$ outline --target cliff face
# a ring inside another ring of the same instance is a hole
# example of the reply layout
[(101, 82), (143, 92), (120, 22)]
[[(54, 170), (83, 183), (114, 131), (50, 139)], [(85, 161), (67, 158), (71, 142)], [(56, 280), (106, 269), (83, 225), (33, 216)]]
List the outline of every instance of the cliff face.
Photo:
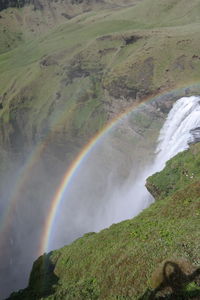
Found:
[[(0, 11), (1, 11), (8, 8), (21, 8), (25, 6), (32, 5), (35, 11), (36, 10), (43, 10), (48, 7), (50, 7), (54, 8), (58, 6), (64, 6), (69, 8), (75, 6), (84, 7), (85, 9), (83, 10), (87, 11), (91, 10), (94, 5), (97, 5), (106, 7), (113, 6), (111, 7), (125, 6), (129, 4), (136, 2), (137, 4), (137, 0), (126, 0), (128, 1), (118, 0), (115, 1), (111, 0), (107, 1), (101, 0), (0, 0)], [(69, 17), (66, 12), (66, 18), (70, 18), (70, 14)]]
[(6, 9), (10, 7), (15, 7), (19, 8), (25, 6), (23, 5), (28, 4), (31, 2), (28, 0), (19, 0), (21, 1), (15, 0), (1, 0), (0, 3), (0, 11)]
[[(0, 32), (1, 40), (0, 53), (2, 53), (0, 70), (2, 75), (1, 79), (0, 102), (1, 130), (0, 143), (2, 148), (18, 152), (18, 146), (28, 149), (33, 144), (37, 143), (53, 126), (51, 120), (55, 120), (62, 110), (71, 110), (71, 122), (65, 121), (59, 133), (61, 143), (65, 143), (64, 136), (68, 136), (67, 140), (75, 147), (81, 145), (99, 129), (107, 120), (112, 118), (135, 103), (140, 103), (143, 99), (175, 89), (180, 86), (187, 86), (176, 94), (170, 93), (164, 105), (154, 105), (154, 112), (159, 110), (164, 114), (168, 112), (174, 100), (183, 95), (199, 92), (199, 87), (187, 89), (189, 77), (191, 83), (195, 83), (199, 75), (200, 63), (196, 50), (199, 46), (196, 38), (199, 28), (191, 23), (197, 9), (195, 2), (187, 19), (181, 23), (188, 28), (187, 32), (180, 27), (168, 25), (172, 23), (168, 19), (170, 15), (175, 25), (179, 25), (176, 21), (175, 15), (178, 7), (171, 6), (166, 16), (166, 2), (156, 11), (152, 10), (149, 1), (143, 5), (143, 1), (119, 1), (115, 3), (111, 1), (66, 1), (44, 1), (22, 2), (31, 4), (19, 10), (3, 11), (0, 20)], [(156, 26), (160, 26), (160, 20), (155, 24), (151, 16), (153, 12), (162, 15), (162, 29), (155, 30)], [(32, 10), (32, 4), (43, 7), (41, 11)], [(130, 5), (128, 9), (119, 7), (123, 4)], [(82, 123), (82, 110), (87, 116)], [(152, 13), (145, 15), (147, 6)], [(69, 102), (73, 90), (73, 101)], [(10, 1), (2, 2), (2, 6)], [(88, 123), (92, 125), (89, 130)], [(37, 116), (38, 122), (34, 122)], [(18, 1), (12, 3), (22, 3)], [(184, 51), (184, 55), (179, 54)]]
[[(182, 263), (186, 258), (195, 268), (199, 267), (199, 229), (200, 181), (199, 165), (200, 161), (200, 144), (194, 144), (189, 150), (179, 154), (168, 162), (165, 169), (159, 173), (152, 176), (147, 180), (147, 186), (156, 198), (156, 202), (146, 209), (137, 218), (113, 225), (97, 234), (91, 233), (87, 234), (70, 245), (42, 256), (34, 264), (31, 274), (28, 288), (18, 293), (14, 293), (8, 300), (65, 299), (138, 299), (149, 286), (151, 275), (157, 265), (166, 259), (170, 262), (182, 257)], [(184, 299), (193, 299), (192, 294), (199, 298), (199, 289), (193, 290), (188, 287), (181, 294)], [(192, 279), (187, 283), (195, 285)], [(146, 294), (143, 299), (148, 299)]]
[[(1, 73), (0, 105), (1, 127), (0, 145), (5, 149), (17, 152), (21, 145), (27, 149), (40, 140), (53, 125), (51, 120), (55, 120), (62, 110), (71, 110), (71, 121), (65, 121), (60, 131), (60, 139), (64, 144), (66, 135), (74, 147), (81, 145), (102, 127), (104, 123), (132, 105), (142, 102), (146, 98), (172, 90), (185, 85), (186, 89), (178, 90), (177, 94), (170, 93), (164, 104), (156, 104), (154, 112), (160, 110), (163, 115), (168, 112), (173, 102), (180, 96), (199, 92), (199, 87), (188, 88), (189, 83), (195, 83), (199, 77), (200, 61), (195, 49), (199, 46), (196, 37), (199, 31), (199, 27), (192, 23), (199, 6), (193, 1), (186, 21), (183, 17), (189, 7), (184, 7), (184, 12), (179, 13), (179, 5), (168, 6), (167, 2), (152, 8), (150, 1), (70, 1), (29, 0), (27, 1), (0, 1), (1, 7), (8, 6), (27, 6), (22, 8), (2, 11), (0, 21), (0, 34), (1, 40), (0, 53), (2, 53), (0, 69)], [(155, 25), (153, 14), (162, 16)], [(82, 123), (82, 110), (87, 116)], [(73, 92), (73, 101), (69, 102), (73, 91), (78, 91), (79, 88), (81, 92)], [(88, 123), (92, 124), (92, 130), (88, 129)], [(180, 25), (186, 26), (188, 30), (184, 30)], [(180, 18), (175, 18), (178, 11)], [(162, 29), (155, 29), (161, 25)], [(39, 10), (33, 10), (33, 6)], [(34, 122), (37, 116), (38, 122)], [(168, 14), (165, 13), (168, 8)]]
[(150, 193), (157, 199), (162, 199), (166, 197), (170, 196), (178, 191), (186, 188), (186, 186), (193, 186), (194, 182), (199, 182), (199, 168), (198, 166), (200, 157), (199, 156), (199, 150), (200, 144), (198, 143), (191, 147), (190, 151), (183, 152), (179, 154), (174, 158), (172, 160), (168, 161), (165, 168), (161, 173), (157, 173), (148, 178), (146, 186)]
[[(59, 4), (64, 1), (46, 0), (0, 0), (0, 11), (5, 9), (13, 7), (14, 8), (21, 8), (25, 6), (26, 5), (33, 5), (34, 9), (38, 9), (42, 10), (47, 4), (50, 5), (54, 3), (55, 3)], [(92, 2), (104, 2), (100, 0), (91, 0), (87, 1), (81, 0), (65, 0), (64, 2), (68, 4), (77, 5), (82, 3), (86, 1), (89, 6)], [(58, 3), (59, 1), (60, 3)]]

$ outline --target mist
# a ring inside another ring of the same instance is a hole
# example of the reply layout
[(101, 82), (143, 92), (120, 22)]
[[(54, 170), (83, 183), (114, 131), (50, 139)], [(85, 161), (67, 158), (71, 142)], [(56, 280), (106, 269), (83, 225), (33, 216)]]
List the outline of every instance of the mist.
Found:
[[(128, 188), (140, 174), (144, 167), (150, 163), (154, 154), (155, 142), (164, 116), (159, 111), (152, 114), (152, 105), (148, 104), (140, 107), (127, 117), (117, 123), (115, 127), (100, 139), (91, 152), (87, 155), (66, 191), (62, 207), (62, 213), (58, 212), (59, 217), (56, 221), (56, 226), (54, 226), (48, 251), (65, 245), (80, 237), (86, 232), (97, 231), (125, 218), (134, 216), (125, 197)], [(34, 261), (40, 254), (41, 242), (43, 238), (44, 226), (49, 213), (50, 204), (71, 161), (62, 161), (63, 154), (72, 146), (67, 142), (62, 141), (62, 148), (58, 144), (59, 149), (58, 154), (55, 150), (57, 142), (55, 137), (34, 162), (30, 164), (30, 153), (34, 152), (35, 146), (29, 147), (25, 153), (15, 153), (6, 165), (4, 176), (1, 180), (1, 212), (0, 251), (1, 255), (0, 280), (1, 295), (2, 299), (8, 296), (11, 292), (27, 286), (30, 272)], [(141, 119), (145, 117), (148, 121), (148, 128), (143, 128), (142, 124), (138, 124), (138, 115)], [(141, 209), (139, 205), (137, 212)]]
[[(124, 158), (120, 156), (120, 147), (116, 148), (115, 145), (116, 140), (112, 139), (124, 124), (118, 125), (109, 136), (103, 139), (100, 146), (93, 151), (81, 167), (69, 191), (66, 192), (63, 203), (58, 214), (51, 243), (51, 249), (62, 246), (64, 241), (67, 236), (74, 240), (73, 234), (82, 232), (82, 234), (89, 231), (98, 231), (109, 226), (114, 223), (137, 216), (140, 212), (151, 204), (154, 200), (145, 187), (146, 178), (162, 169), (167, 161), (181, 151), (185, 150), (189, 147), (188, 143), (193, 141), (191, 130), (200, 127), (200, 110), (199, 97), (185, 97), (178, 100), (170, 111), (166, 120), (160, 132), (154, 149), (149, 149), (149, 153), (144, 153), (141, 148), (139, 152), (151, 159), (147, 160), (144, 166), (142, 163), (141, 158), (138, 153), (134, 155), (134, 159), (131, 164), (131, 168), (128, 176), (120, 180), (120, 173), (123, 169)], [(71, 232), (71, 237), (69, 228), (75, 228)], [(120, 137), (121, 142), (123, 137)]]
[[(104, 135), (87, 155), (74, 175), (73, 179), (67, 188), (54, 225), (49, 245), (49, 251), (66, 245), (88, 232), (96, 232), (113, 224), (137, 215), (152, 203), (153, 199), (145, 187), (146, 178), (153, 173), (163, 168), (165, 161), (178, 152), (186, 149), (188, 141), (192, 139), (190, 130), (199, 126), (199, 99), (195, 96), (187, 101), (194, 105), (185, 110), (179, 123), (171, 121), (179, 115), (185, 104), (178, 102), (179, 107), (171, 111), (166, 121), (166, 114), (161, 111), (157, 103), (153, 102), (142, 105), (120, 121), (108, 132)], [(8, 225), (1, 230), (0, 237), (1, 244), (0, 249), (1, 256), (0, 281), (1, 296), (2, 300), (13, 291), (25, 287), (28, 283), (28, 277), (34, 260), (40, 255), (39, 251), (43, 235), (45, 222), (48, 216), (51, 203), (70, 162), (66, 163), (56, 155), (53, 147), (48, 146), (27, 171), (26, 166), (29, 158), (28, 154), (21, 159), (14, 159), (7, 168), (5, 175), (1, 182), (1, 216), (5, 215), (8, 204), (15, 198), (16, 205), (7, 214)], [(166, 151), (166, 145), (184, 136), (182, 143), (171, 152)], [(24, 171), (26, 176), (22, 185), (17, 184)], [(62, 152), (66, 152), (68, 145), (63, 142)], [(185, 129), (185, 136), (183, 131), (181, 124)], [(34, 147), (27, 152), (32, 153)], [(179, 132), (178, 136), (173, 134)], [(160, 130), (165, 121), (164, 127)], [(171, 130), (171, 134), (166, 134)]]

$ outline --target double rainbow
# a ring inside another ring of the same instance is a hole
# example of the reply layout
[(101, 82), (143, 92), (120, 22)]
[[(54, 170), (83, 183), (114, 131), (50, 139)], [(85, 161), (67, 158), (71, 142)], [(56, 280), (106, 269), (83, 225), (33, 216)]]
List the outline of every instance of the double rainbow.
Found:
[[(51, 200), (49, 208), (42, 233), (38, 251), (38, 255), (48, 251), (52, 233), (61, 205), (64, 200), (64, 196), (70, 183), (79, 169), (83, 161), (87, 158), (91, 151), (112, 128), (121, 120), (132, 112), (136, 108), (140, 106), (144, 103), (159, 99), (165, 96), (169, 96), (172, 94), (177, 97), (181, 97), (186, 89), (190, 88), (194, 90), (199, 90), (199, 82), (186, 87), (182, 87), (171, 91), (164, 91), (155, 97), (154, 98), (150, 97), (139, 103), (135, 104), (120, 114), (110, 122), (85, 145), (67, 170), (52, 200)], [(28, 174), (31, 174), (31, 171), (35, 164), (37, 162), (48, 145), (48, 141), (56, 132), (57, 128), (65, 121), (69, 114), (63, 111), (62, 116), (58, 116), (60, 121), (55, 123), (52, 130), (41, 143), (39, 143), (31, 153), (23, 167), (19, 170), (18, 179), (12, 190), (11, 196), (6, 209), (1, 220), (0, 227), (0, 240), (5, 239), (12, 223), (12, 217), (21, 195), (26, 187), (27, 178), (29, 178)]]
[[(111, 121), (99, 132), (85, 145), (67, 170), (61, 182), (61, 183), (52, 200), (49, 211), (44, 228), (41, 240), (41, 246), (40, 244), (39, 254), (49, 251), (49, 246), (51, 239), (52, 231), (54, 227), (57, 217), (59, 213), (59, 210), (65, 198), (64, 197), (66, 191), (80, 167), (83, 162), (88, 156), (92, 150), (101, 139), (121, 120), (130, 114), (136, 108), (140, 106), (148, 101), (152, 101), (160, 99), (168, 94), (166, 91), (153, 98), (147, 98), (143, 101), (139, 103), (135, 104), (119, 115)], [(169, 95), (172, 93), (178, 97), (181, 96), (181, 92), (183, 88), (181, 89), (173, 90)]]

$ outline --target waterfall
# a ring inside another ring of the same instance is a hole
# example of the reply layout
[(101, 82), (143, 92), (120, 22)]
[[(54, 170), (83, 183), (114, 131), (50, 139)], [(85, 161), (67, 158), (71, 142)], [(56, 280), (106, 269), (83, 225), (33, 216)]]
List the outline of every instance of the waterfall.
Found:
[(200, 127), (200, 97), (192, 96), (190, 97), (184, 97), (180, 99), (175, 103), (173, 107), (169, 113), (167, 118), (160, 132), (158, 140), (158, 145), (156, 151), (156, 158), (152, 168), (154, 172), (160, 171), (164, 166), (167, 161), (178, 153), (188, 148), (190, 143), (195, 142), (193, 132), (195, 129)]
[[(115, 184), (112, 175), (113, 170), (108, 168), (102, 167), (102, 158), (107, 154), (111, 153), (115, 158), (115, 153), (112, 145), (108, 148), (109, 143), (107, 139), (108, 144), (103, 144), (98, 153), (91, 159), (86, 160), (83, 167), (84, 173), (80, 172), (79, 178), (74, 182), (70, 192), (68, 192), (66, 204), (62, 208), (62, 214), (60, 214), (52, 241), (52, 248), (58, 248), (87, 232), (92, 231), (98, 231), (118, 222), (134, 217), (151, 204), (155, 200), (145, 187), (146, 178), (156, 172), (160, 171), (168, 160), (179, 152), (188, 148), (188, 142), (193, 142), (193, 130), (200, 127), (200, 98), (192, 96), (179, 99), (174, 105), (169, 114), (160, 132), (157, 144), (154, 161), (142, 171), (139, 167), (137, 176), (137, 161), (132, 167), (134, 170), (134, 175), (131, 174), (122, 185)], [(102, 176), (105, 177), (103, 181), (106, 186), (102, 190)]]
[(117, 190), (113, 195), (112, 199), (109, 202), (109, 207), (108, 212), (112, 211), (113, 216), (108, 219), (110, 223), (112, 217), (112, 222), (118, 222), (138, 215), (141, 211), (149, 206), (154, 200), (154, 199), (145, 187), (146, 178), (157, 172), (162, 170), (168, 160), (180, 152), (185, 150), (189, 147), (189, 143), (194, 142), (197, 135), (199, 140), (200, 118), (200, 97), (194, 96), (189, 97), (184, 97), (178, 100), (173, 106), (161, 130), (157, 141), (158, 143), (155, 153), (156, 155), (152, 165), (148, 166), (130, 188), (125, 190), (126, 192)]
[[(158, 139), (158, 144), (155, 152), (156, 156), (152, 166), (145, 170), (140, 181), (142, 180), (143, 184), (145, 184), (146, 178), (153, 174), (153, 173), (161, 171), (164, 167), (166, 162), (177, 154), (189, 148), (189, 144), (195, 142), (196, 133), (197, 131), (199, 135), (200, 121), (200, 97), (194, 96), (189, 97), (184, 97), (179, 99), (173, 106), (160, 132)], [(134, 184), (132, 191), (132, 193), (139, 188), (140, 190), (140, 196), (137, 202), (140, 201), (140, 210), (141, 210), (149, 206), (154, 200), (153, 198), (143, 185), (141, 189), (141, 181), (138, 187)], [(138, 215), (139, 211), (136, 211), (134, 215)]]

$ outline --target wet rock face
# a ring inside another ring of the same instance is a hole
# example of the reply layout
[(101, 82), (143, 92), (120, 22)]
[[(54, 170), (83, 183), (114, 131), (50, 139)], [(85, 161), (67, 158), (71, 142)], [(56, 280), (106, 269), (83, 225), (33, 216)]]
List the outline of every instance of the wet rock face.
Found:
[[(43, 9), (45, 4), (48, 3), (52, 2), (53, 3), (60, 2), (57, 0), (0, 0), (0, 11), (1, 11), (10, 7), (14, 7), (18, 8), (22, 7), (26, 5), (32, 4), (33, 5), (35, 10), (37, 9), (41, 10)], [(93, 2), (104, 2), (101, 0), (86, 0), (88, 1), (82, 0), (65, 0), (66, 4), (70, 4), (75, 5), (81, 4), (85, 2), (87, 3), (85, 4), (90, 4)]]
[(30, 0), (18, 0), (20, 1), (14, 0), (0, 0), (0, 11), (7, 8), (12, 7), (23, 7), (25, 5), (30, 3), (32, 1)]
[(190, 143), (190, 144), (194, 144), (195, 143), (200, 142), (200, 127), (198, 127), (196, 128), (191, 130), (190, 133), (191, 133), (193, 138), (191, 142)]

